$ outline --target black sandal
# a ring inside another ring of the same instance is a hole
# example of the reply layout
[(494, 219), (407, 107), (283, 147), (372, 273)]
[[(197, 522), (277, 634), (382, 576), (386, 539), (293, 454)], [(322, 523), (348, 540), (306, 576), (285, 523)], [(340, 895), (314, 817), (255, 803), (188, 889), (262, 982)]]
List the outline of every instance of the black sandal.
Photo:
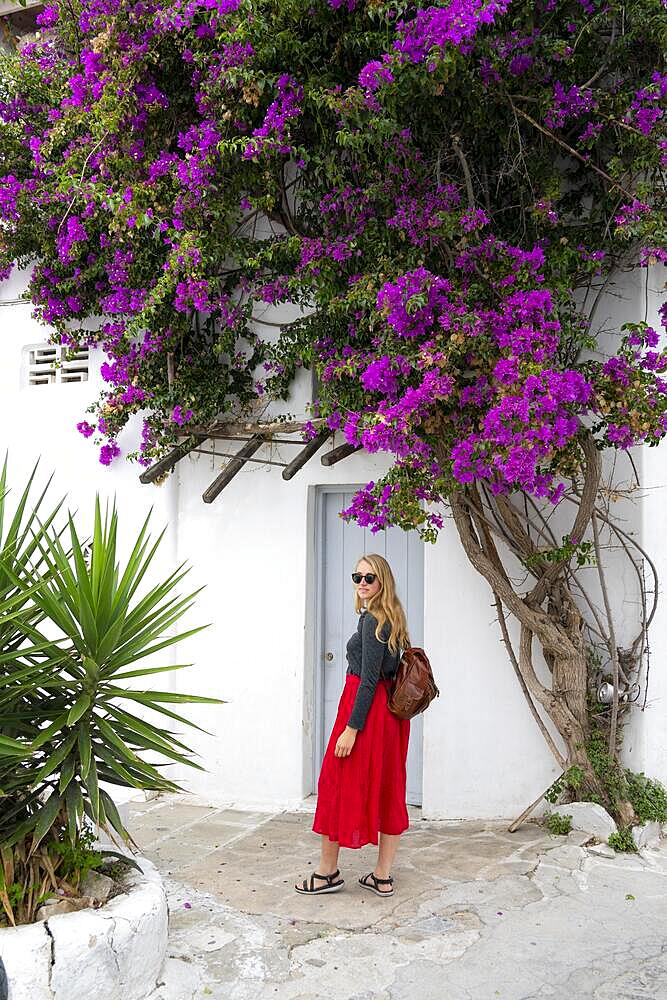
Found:
[[(301, 886), (295, 884), (294, 888), (298, 892), (304, 894), (316, 894), (337, 892), (344, 886), (344, 880), (332, 881), (341, 874), (338, 868), (335, 872), (329, 875), (320, 875), (316, 872), (311, 874), (309, 886), (307, 880), (303, 881)], [(316, 879), (326, 880), (326, 885), (316, 888), (313, 881)]]
[[(362, 877), (358, 881), (361, 886), (368, 889), (376, 894), (380, 896), (390, 896), (394, 894), (394, 891), (393, 887), (388, 890), (382, 890), (378, 889), (378, 885), (393, 885), (393, 876), (386, 879), (381, 879), (376, 876), (373, 871)], [(373, 878), (374, 885), (372, 885), (367, 881), (369, 878)]]

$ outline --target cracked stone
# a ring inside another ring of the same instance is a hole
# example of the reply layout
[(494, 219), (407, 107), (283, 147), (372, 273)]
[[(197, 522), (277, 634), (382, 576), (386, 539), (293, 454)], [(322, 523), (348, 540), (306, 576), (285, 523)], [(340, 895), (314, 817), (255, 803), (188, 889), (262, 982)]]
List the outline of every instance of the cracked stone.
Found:
[(591, 834), (585, 831), (573, 830), (567, 835), (567, 842), (576, 846), (583, 847), (589, 845), (594, 838)]
[(100, 872), (94, 871), (89, 871), (81, 883), (80, 888), (82, 895), (91, 897), (100, 904), (106, 903), (115, 887), (114, 880)]
[(214, 925), (201, 927), (193, 928), (189, 935), (189, 943), (194, 948), (201, 952), (206, 953), (218, 951), (230, 943), (237, 939), (237, 934)]
[(561, 867), (571, 870), (578, 869), (582, 861), (586, 855), (584, 850), (580, 847), (568, 844), (555, 847), (548, 852), (547, 856), (549, 864), (555, 864)]
[(10, 988), (10, 1000), (54, 1000), (50, 985), (52, 958), (52, 942), (45, 923), (40, 922), (35, 924), (0, 930), (0, 958), (2, 958)]
[[(281, 1000), (296, 1000), (301, 989), (311, 990), (318, 996), (326, 996), (331, 1000), (346, 1000), (360, 990), (375, 991), (389, 988), (395, 969), (410, 965), (421, 958), (438, 963), (442, 973), (442, 966), (450, 963), (465, 952), (479, 936), (479, 931), (457, 928), (444, 935), (428, 935), (416, 942), (400, 938), (396, 944), (388, 934), (335, 934), (325, 941), (313, 942), (293, 952), (293, 965), (290, 981), (283, 986), (280, 992)], [(316, 970), (307, 960), (317, 956), (326, 963), (326, 969)], [(338, 975), (332, 977), (332, 970), (336, 966)]]
[(649, 847), (655, 847), (659, 846), (661, 835), (661, 824), (655, 821), (651, 821), (641, 825), (632, 827), (632, 837), (638, 849)]
[[(310, 830), (311, 816), (289, 818), (260, 816), (249, 831), (216, 853), (203, 853), (166, 885), (172, 915), (171, 954), (190, 957), (190, 962), (169, 959), (149, 1000), (222, 1000), (368, 1000), (547, 1000), (663, 1000), (659, 958), (667, 936), (667, 914), (662, 902), (667, 884), (667, 849), (628, 857), (581, 849), (583, 831), (555, 842), (536, 824), (527, 824), (511, 836), (502, 823), (419, 823), (403, 837), (395, 868), (396, 894), (390, 901), (360, 894), (355, 877), (375, 865), (376, 848), (341, 852), (340, 864), (347, 886), (340, 894), (314, 899), (297, 896), (291, 884), (315, 864), (317, 843)], [(222, 930), (223, 947), (205, 951), (212, 927)], [(195, 824), (192, 835), (198, 845), (205, 845), (204, 827), (212, 815)], [(175, 839), (187, 840), (188, 830), (179, 832), (176, 814), (168, 819)], [(223, 820), (234, 826), (233, 810)]]
[[(144, 1000), (154, 989), (165, 954), (167, 938), (167, 905), (160, 877), (150, 862), (140, 858), (143, 874), (132, 873), (126, 890), (100, 909), (90, 909), (91, 897), (55, 901), (56, 905), (44, 906), (49, 917), (33, 924), (0, 930), (0, 954), (7, 969), (11, 1000), (119, 1000)], [(72, 905), (85, 908), (70, 912)]]
[(616, 856), (614, 849), (607, 844), (593, 844), (588, 846), (587, 850), (592, 854), (603, 857), (610, 858), (615, 858)]
[(95, 900), (89, 895), (78, 897), (71, 897), (51, 900), (39, 907), (36, 911), (36, 920), (40, 921), (44, 920), (48, 920), (57, 915), (62, 914), (69, 914), (94, 907)]
[(570, 815), (572, 819), (572, 829), (580, 831), (584, 831), (602, 841), (606, 841), (611, 833), (618, 831), (615, 821), (603, 807), (596, 803), (588, 802), (574, 802), (553, 807), (552, 812), (561, 816)]
[(192, 1000), (201, 998), (203, 989), (206, 984), (204, 972), (200, 967), (176, 958), (167, 958), (161, 972), (160, 981), (155, 989), (150, 995), (150, 1000)]
[(660, 956), (653, 957), (639, 963), (633, 968), (599, 986), (593, 995), (593, 1000), (667, 1000), (667, 953), (663, 952)]
[(443, 993), (443, 968), (439, 962), (423, 960), (417, 960), (397, 970), (389, 991), (390, 1000), (403, 1000), (410, 996), (418, 996), (420, 1000), (443, 1000), (444, 995), (449, 1000), (472, 1000), (472, 994), (462, 986), (454, 989), (447, 983), (446, 994)]
[(113, 996), (108, 985), (118, 983), (118, 962), (112, 946), (112, 937), (114, 929), (114, 920), (92, 911), (81, 912), (56, 916), (49, 920), (49, 927), (53, 936), (55, 956), (51, 982), (52, 993), (58, 998), (91, 996), (105, 1000)]
[(401, 928), (399, 932), (400, 936), (404, 939), (409, 937), (413, 940), (421, 940), (434, 935), (440, 935), (455, 928), (455, 924), (453, 920), (440, 916), (434, 915), (413, 922), (405, 928)]

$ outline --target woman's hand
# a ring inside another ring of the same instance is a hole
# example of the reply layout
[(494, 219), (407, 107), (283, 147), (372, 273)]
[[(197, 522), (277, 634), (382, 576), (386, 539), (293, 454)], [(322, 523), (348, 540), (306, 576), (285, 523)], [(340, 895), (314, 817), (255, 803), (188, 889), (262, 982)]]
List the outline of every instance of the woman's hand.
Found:
[(347, 726), (338, 739), (335, 748), (334, 755), (337, 757), (343, 757), (348, 756), (351, 752), (355, 742), (357, 730)]

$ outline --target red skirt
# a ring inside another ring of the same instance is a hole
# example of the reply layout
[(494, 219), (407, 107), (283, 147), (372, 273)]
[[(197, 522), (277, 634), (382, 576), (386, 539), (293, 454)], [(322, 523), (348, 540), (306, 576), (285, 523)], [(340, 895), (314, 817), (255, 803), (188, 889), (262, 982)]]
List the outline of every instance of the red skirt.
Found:
[(391, 680), (380, 678), (363, 729), (358, 731), (351, 753), (346, 757), (336, 757), (334, 753), (337, 740), (347, 725), (360, 681), (359, 676), (347, 674), (336, 717), (324, 757), (318, 783), (318, 798), (312, 831), (326, 835), (342, 847), (360, 848), (369, 843), (377, 845), (379, 832), (397, 836), (409, 828), (409, 821), (406, 804), (406, 764), (411, 721), (397, 718), (387, 707)]

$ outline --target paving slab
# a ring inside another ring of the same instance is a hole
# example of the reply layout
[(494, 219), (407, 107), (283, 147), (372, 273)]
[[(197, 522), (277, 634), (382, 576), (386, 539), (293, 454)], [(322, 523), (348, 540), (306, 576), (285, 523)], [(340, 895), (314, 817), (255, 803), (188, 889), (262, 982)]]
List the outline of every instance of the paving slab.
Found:
[(170, 906), (169, 955), (151, 1000), (412, 1000), (652, 1000), (667, 1000), (667, 843), (636, 855), (601, 856), (572, 838), (551, 836), (538, 824), (528, 823), (510, 835), (506, 823), (424, 821), (413, 807), (410, 828), (403, 836), (394, 868), (395, 895), (385, 899), (366, 893), (356, 879), (375, 865), (376, 847), (340, 851), (339, 866), (347, 884), (342, 892), (313, 898), (297, 895), (292, 885), (315, 869), (320, 840), (312, 831), (312, 809), (272, 814), (194, 806), (180, 799), (164, 797), (143, 808), (130, 807), (132, 833), (164, 875)]

